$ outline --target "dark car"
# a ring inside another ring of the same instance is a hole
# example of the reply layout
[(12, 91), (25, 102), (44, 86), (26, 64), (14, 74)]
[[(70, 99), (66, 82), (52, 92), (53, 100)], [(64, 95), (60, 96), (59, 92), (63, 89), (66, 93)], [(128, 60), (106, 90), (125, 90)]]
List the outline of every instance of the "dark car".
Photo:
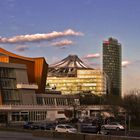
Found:
[(92, 124), (81, 124), (81, 132), (86, 133), (92, 133), (97, 134), (98, 131), (97, 126), (93, 126)]
[(34, 122), (26, 122), (23, 126), (24, 129), (30, 129), (30, 128), (33, 123)]
[(100, 132), (98, 127), (99, 126), (97, 126), (90, 124), (82, 124), (81, 127), (81, 132), (84, 133), (89, 133), (98, 134), (98, 133), (102, 135), (108, 135), (109, 133), (109, 131), (105, 130), (100, 130)]
[(35, 122), (26, 122), (23, 126), (24, 129), (32, 129), (30, 130), (39, 129), (40, 128), (40, 124)]
[(32, 130), (36, 129), (40, 129), (40, 123), (36, 122), (32, 124), (30, 129)]
[(56, 125), (52, 123), (43, 123), (41, 124), (40, 125), (40, 129), (43, 130), (55, 130)]

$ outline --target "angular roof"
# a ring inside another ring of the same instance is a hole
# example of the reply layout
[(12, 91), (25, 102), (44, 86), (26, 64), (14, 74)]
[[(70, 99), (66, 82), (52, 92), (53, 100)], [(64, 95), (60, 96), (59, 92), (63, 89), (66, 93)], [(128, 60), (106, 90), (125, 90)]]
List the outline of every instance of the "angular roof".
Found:
[(37, 83), (38, 85), (38, 90), (35, 92), (40, 93), (44, 93), (45, 91), (46, 81), (47, 75), (48, 65), (45, 60), (45, 58), (41, 57), (31, 58), (23, 56), (18, 55), (8, 51), (0, 47), (0, 62), (9, 63), (22, 64), (26, 65), (27, 69), (27, 71), (29, 83)]
[(76, 76), (76, 70), (79, 69), (93, 69), (88, 66), (81, 60), (79, 58), (77, 55), (69, 55), (69, 56), (62, 60), (56, 63), (49, 66), (49, 71), (48, 76), (61, 76), (59, 77), (64, 76), (66, 76), (71, 77)]

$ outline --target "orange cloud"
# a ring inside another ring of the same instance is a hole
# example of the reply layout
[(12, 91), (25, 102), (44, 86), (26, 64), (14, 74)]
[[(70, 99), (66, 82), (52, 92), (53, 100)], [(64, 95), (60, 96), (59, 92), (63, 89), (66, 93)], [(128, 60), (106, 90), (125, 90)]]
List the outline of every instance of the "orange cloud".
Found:
[(122, 62), (122, 67), (126, 67), (132, 63), (129, 61), (125, 61), (127, 60), (123, 61)]
[(94, 53), (96, 54), (89, 54), (83, 57), (83, 59), (89, 59), (96, 58), (100, 58), (100, 54), (98, 53)]

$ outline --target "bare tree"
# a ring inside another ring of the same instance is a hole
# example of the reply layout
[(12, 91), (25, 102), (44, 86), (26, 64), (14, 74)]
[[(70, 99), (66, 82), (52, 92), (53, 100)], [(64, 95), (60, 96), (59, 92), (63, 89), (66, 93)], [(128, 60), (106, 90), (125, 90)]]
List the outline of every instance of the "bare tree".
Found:
[(120, 97), (113, 95), (106, 95), (106, 97), (104, 99), (104, 104), (107, 105), (108, 105), (108, 112), (114, 116), (116, 119), (118, 117), (120, 110), (121, 105), (122, 103), (122, 99)]
[(132, 90), (126, 93), (128, 94), (124, 96), (122, 103), (123, 108), (126, 110), (127, 114), (131, 116), (132, 122), (138, 125), (140, 125), (140, 94), (138, 94), (139, 92), (140, 91), (135, 89), (133, 90)]

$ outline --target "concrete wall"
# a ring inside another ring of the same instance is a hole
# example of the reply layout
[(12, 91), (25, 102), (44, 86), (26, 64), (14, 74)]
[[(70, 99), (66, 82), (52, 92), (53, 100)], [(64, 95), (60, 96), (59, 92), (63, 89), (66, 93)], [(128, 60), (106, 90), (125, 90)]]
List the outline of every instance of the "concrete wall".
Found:
[(28, 105), (32, 104), (36, 105), (37, 103), (36, 99), (35, 90), (25, 90), (21, 89), (20, 92), (21, 97), (20, 98), (22, 99), (20, 99), (23, 105)]
[(119, 136), (103, 135), (92, 134), (76, 133), (63, 133), (52, 131), (44, 131), (46, 132), (42, 131), (34, 131), (33, 134), (34, 136), (41, 137), (46, 137), (57, 138), (61, 138), (67, 140), (67, 139), (72, 140), (140, 140), (140, 138), (132, 137)]
[(66, 118), (64, 114), (58, 114), (58, 111), (65, 111), (63, 110), (51, 110), (53, 111), (48, 110), (47, 113), (47, 119), (51, 120), (52, 121), (53, 121), (58, 118)]

